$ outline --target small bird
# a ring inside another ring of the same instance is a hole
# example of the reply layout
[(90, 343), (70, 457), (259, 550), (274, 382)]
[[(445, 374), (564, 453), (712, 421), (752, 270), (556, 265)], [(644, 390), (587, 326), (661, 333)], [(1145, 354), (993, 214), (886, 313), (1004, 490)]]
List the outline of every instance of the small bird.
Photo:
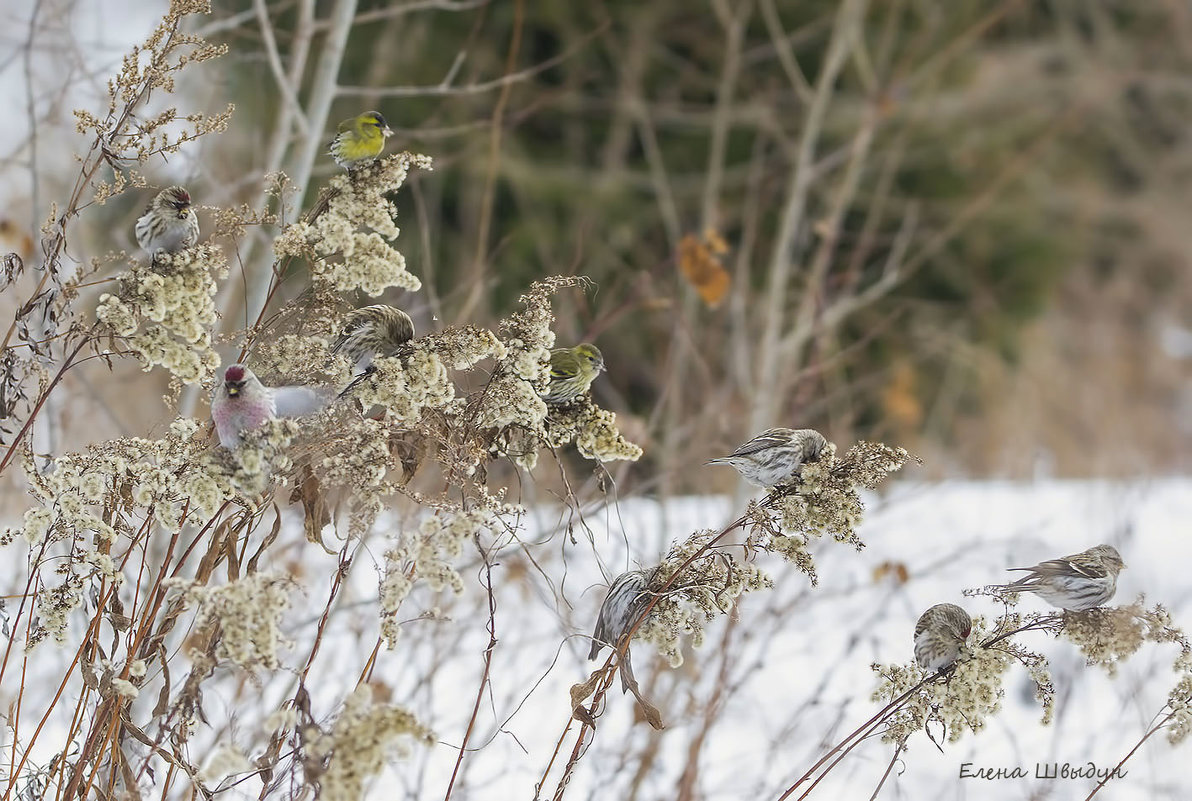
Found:
[(550, 351), (550, 378), (547, 388), (541, 396), (547, 405), (561, 405), (574, 400), (586, 392), (594, 380), (605, 368), (603, 357), (599, 349), (591, 343), (582, 343), (572, 348), (557, 348)]
[(648, 586), (654, 570), (630, 570), (619, 575), (613, 582), (600, 609), (596, 626), (592, 638), (593, 642), (588, 657), (589, 661), (595, 659), (604, 646), (616, 647), (617, 643), (633, 624), (651, 597)]
[(1051, 605), (1069, 611), (1083, 611), (1103, 605), (1115, 595), (1118, 575), (1125, 565), (1118, 551), (1110, 545), (1101, 544), (1080, 553), (1042, 562), (1032, 567), (1008, 568), (1014, 570), (1028, 571), (1029, 575), (1009, 584), (989, 588), (1009, 592), (1033, 592)]
[(343, 327), (331, 346), (331, 354), (343, 354), (353, 362), (353, 372), (357, 374), (369, 367), (377, 356), (392, 356), (400, 346), (413, 338), (415, 333), (412, 319), (404, 311), (388, 305), (379, 304), (359, 308), (345, 315)]
[(349, 169), (374, 161), (383, 151), (386, 138), (393, 134), (382, 115), (376, 111), (368, 111), (356, 117), (342, 121), (338, 126), (338, 132), (329, 145), (329, 152), (339, 166)]
[(139, 245), (152, 257), (159, 251), (173, 254), (197, 244), (199, 233), (199, 221), (193, 209), (188, 191), (183, 186), (172, 186), (159, 192), (135, 225), (135, 237)]
[(930, 607), (919, 618), (914, 630), (914, 653), (916, 661), (925, 671), (934, 672), (956, 663), (963, 645), (972, 631), (972, 620), (963, 608), (951, 603), (942, 603)]
[(728, 456), (711, 459), (705, 464), (726, 464), (732, 467), (749, 483), (762, 488), (769, 488), (794, 478), (803, 464), (818, 460), (828, 443), (820, 433), (811, 429), (792, 429), (779, 427), (769, 429), (742, 444)]
[(234, 364), (225, 369), (223, 381), (217, 384), (211, 402), (212, 417), (221, 445), (232, 450), (240, 446), (242, 433), (259, 427), (277, 417), (276, 403), (271, 391), (263, 385), (251, 370), (241, 364)]
[[(611, 585), (599, 612), (588, 660), (594, 660), (605, 646), (616, 648), (619, 642), (632, 628), (652, 597), (649, 587), (655, 569), (627, 571), (619, 575)], [(619, 663), (623, 693), (636, 684), (633, 674), (629, 649), (627, 645)]]
[(243, 432), (258, 428), (268, 421), (281, 417), (298, 417), (314, 413), (326, 407), (332, 398), (328, 391), (304, 386), (285, 386), (273, 388), (264, 386), (250, 369), (240, 364), (234, 364), (225, 370), (223, 381), (216, 385), (211, 402), (212, 416), (221, 445), (233, 450), (241, 445)]

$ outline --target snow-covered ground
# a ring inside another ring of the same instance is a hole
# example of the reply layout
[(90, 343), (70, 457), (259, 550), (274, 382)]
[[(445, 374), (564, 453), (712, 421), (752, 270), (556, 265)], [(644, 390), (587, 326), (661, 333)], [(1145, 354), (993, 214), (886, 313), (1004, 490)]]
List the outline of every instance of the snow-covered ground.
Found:
[[(696, 763), (708, 799), (774, 798), (836, 741), (875, 712), (871, 663), (909, 661), (911, 631), (919, 613), (934, 602), (956, 601), (975, 614), (996, 615), (999, 608), (987, 598), (964, 598), (961, 591), (1006, 578), (1003, 568), (1070, 553), (1104, 541), (1117, 546), (1127, 563), (1115, 600), (1126, 603), (1141, 594), (1170, 608), (1179, 626), (1192, 631), (1192, 584), (1186, 579), (1192, 544), (1192, 482), (1183, 479), (1124, 484), (1098, 482), (900, 484), (884, 498), (873, 498), (861, 533), (868, 546), (861, 554), (831, 541), (817, 547), (820, 587), (811, 590), (805, 577), (782, 564), (771, 565), (777, 589), (746, 598), (725, 649), (723, 627), (715, 628), (677, 671), (651, 662), (649, 645), (635, 644), (639, 681), (662, 711), (668, 729), (657, 734), (634, 718), (631, 697), (613, 694), (594, 741), (567, 790), (571, 798), (628, 798), (639, 781), (638, 798), (673, 798), (716, 683), (726, 687)], [(1072, 644), (1033, 632), (1021, 641), (1050, 657), (1057, 694), (1056, 722), (1044, 728), (1025, 669), (1011, 667), (1002, 710), (982, 733), (938, 749), (923, 734), (916, 736), (882, 792), (883, 798), (1044, 799), (1084, 798), (1096, 781), (1035, 778), (1062, 766), (1112, 768), (1145, 731), (1176, 679), (1170, 668), (1176, 649), (1148, 644), (1110, 680), (1100, 667), (1087, 667)], [(473, 757), (471, 798), (529, 798), (568, 717), (567, 687), (586, 678), (583, 637), (568, 640), (555, 663), (559, 643), (567, 633), (585, 633), (604, 591), (582, 591), (598, 580), (591, 547), (562, 546), (555, 534), (556, 556), (566, 556), (566, 579), (538, 554), (554, 585), (554, 597), (537, 575), (535, 597), (509, 590), (498, 597), (498, 653), (493, 666), (494, 687), (538, 682), (529, 697), (495, 695), (497, 721), (512, 713), (501, 734), (492, 734), (493, 702), (486, 698), (480, 717), (493, 741)], [(624, 568), (627, 542), (633, 559), (649, 563), (672, 539), (731, 518), (726, 500), (692, 497), (667, 506), (635, 499), (587, 519), (596, 549), (614, 573)], [(1160, 734), (1147, 742), (1100, 797), (1116, 799), (1192, 799), (1192, 779), (1186, 769), (1188, 743), (1173, 749)], [(873, 740), (860, 747), (815, 790), (814, 799), (869, 798), (892, 755), (892, 747)], [(557, 596), (576, 605), (556, 625), (526, 630), (520, 609), (554, 605)], [(446, 742), (456, 742), (470, 709), (440, 709), (434, 725)], [(443, 697), (473, 692), (483, 644), (460, 645), (474, 675), (460, 687), (448, 678)], [(428, 778), (448, 771), (455, 754), (443, 746), (415, 758)], [(910, 581), (874, 580), (874, 569), (886, 561), (907, 566)], [(960, 779), (961, 772), (1019, 768), (1024, 779)], [(658, 750), (643, 778), (633, 776), (644, 752)], [(537, 523), (550, 531), (559, 520), (544, 510)], [(1044, 611), (1043, 603), (1026, 596), (1019, 608)], [(432, 797), (433, 780), (410, 797)]]
[[(875, 712), (873, 664), (911, 660), (911, 632), (919, 612), (935, 602), (954, 601), (975, 614), (995, 615), (999, 608), (987, 598), (965, 598), (961, 591), (1005, 579), (1004, 568), (1071, 553), (1104, 541), (1116, 545), (1129, 567), (1120, 578), (1116, 602), (1129, 602), (1141, 593), (1169, 607), (1177, 625), (1192, 631), (1192, 584), (1186, 577), (1192, 554), (1192, 479), (1120, 484), (1098, 482), (893, 484), (890, 493), (869, 499), (861, 553), (833, 541), (817, 544), (818, 588), (784, 562), (766, 562), (776, 589), (746, 596), (731, 627), (721, 618), (677, 670), (661, 664), (647, 643), (634, 644), (636, 673), (644, 691), (660, 709), (667, 728), (657, 733), (636, 716), (632, 697), (614, 692), (567, 790), (567, 799), (675, 799), (686, 775), (704, 800), (774, 799), (830, 746)], [(535, 506), (517, 544), (504, 550), (493, 567), (498, 645), (453, 799), (530, 799), (570, 716), (569, 688), (589, 676), (588, 639), (607, 575), (656, 560), (671, 541), (735, 517), (724, 498), (685, 498), (666, 505), (635, 498), (577, 516), (556, 507)], [(981, 733), (938, 748), (918, 733), (881, 792), (882, 799), (1084, 799), (1095, 781), (1035, 778), (1053, 764), (1110, 769), (1136, 743), (1172, 688), (1174, 647), (1146, 645), (1111, 680), (1100, 667), (1087, 667), (1072, 644), (1033, 632), (1021, 641), (1050, 657), (1057, 694), (1056, 720), (1045, 728), (1024, 668), (1010, 668), (1002, 710)], [(464, 556), (462, 596), (417, 590), (403, 609), (403, 635), (394, 651), (381, 651), (370, 680), (382, 695), (409, 707), (437, 732), (438, 745), (412, 746), (408, 759), (392, 763), (365, 799), (442, 799), (475, 700), (488, 639), (484, 571), (474, 554)], [(376, 641), (376, 570), (384, 547), (379, 540), (361, 548), (307, 681), (315, 717), (326, 722), (355, 685)], [(264, 718), (294, 693), (294, 681), (255, 682), (237, 669), (221, 668), (203, 693), (203, 708), (214, 729), (198, 725), (187, 748), (195, 762), (206, 763), (218, 743), (257, 757)], [(304, 587), (289, 620), (295, 645), (283, 660), (293, 673), (304, 663), (337, 561), (289, 526), (261, 569), (291, 573)], [(1188, 743), (1173, 749), (1160, 734), (1146, 743), (1100, 797), (1120, 801), (1192, 798)], [(810, 796), (823, 799), (869, 799), (891, 757), (893, 748), (874, 739), (858, 747)], [(74, 653), (46, 643), (33, 654), (40, 671)], [(574, 726), (540, 796), (552, 798), (560, 765), (574, 745)], [(261, 783), (250, 777), (219, 797), (257, 798)], [(145, 720), (158, 692), (149, 685), (133, 707), (133, 720)], [(31, 764), (45, 763), (56, 748), (52, 721)], [(884, 562), (906, 566), (907, 583), (874, 574)], [(1027, 778), (960, 778), (981, 769), (1023, 772)], [(1044, 611), (1041, 601), (1024, 596), (1019, 609)], [(438, 606), (439, 619), (419, 619), (420, 613)], [(35, 682), (25, 702), (37, 707)]]

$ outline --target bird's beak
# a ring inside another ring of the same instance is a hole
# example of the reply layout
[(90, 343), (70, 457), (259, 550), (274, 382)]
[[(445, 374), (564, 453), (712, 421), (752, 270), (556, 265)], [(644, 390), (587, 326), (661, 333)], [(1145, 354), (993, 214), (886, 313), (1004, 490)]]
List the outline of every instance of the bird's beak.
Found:
[(394, 131), (390, 127), (386, 126), (382, 131), (382, 134), (387, 137), (393, 135)]
[(234, 397), (238, 395), (240, 391), (239, 387), (232, 385), (227, 385), (227, 393), (229, 397)]

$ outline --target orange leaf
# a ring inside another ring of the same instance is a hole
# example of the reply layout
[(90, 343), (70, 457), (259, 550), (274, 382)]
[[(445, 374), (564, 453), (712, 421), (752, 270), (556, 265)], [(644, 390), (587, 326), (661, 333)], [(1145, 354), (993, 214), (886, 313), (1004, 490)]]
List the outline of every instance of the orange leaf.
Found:
[(891, 576), (897, 584), (905, 584), (909, 579), (909, 571), (905, 564), (898, 562), (885, 561), (874, 568), (873, 573), (873, 579), (875, 583), (882, 581), (886, 576)]
[(899, 361), (895, 365), (889, 382), (883, 391), (883, 406), (887, 415), (904, 427), (915, 428), (921, 424), (923, 417), (923, 409), (915, 391), (916, 375), (914, 367), (908, 361)]
[(714, 308), (723, 300), (731, 283), (729, 274), (717, 256), (727, 251), (727, 244), (715, 231), (707, 231), (703, 240), (692, 234), (685, 235), (679, 244), (677, 261), (680, 270), (689, 283), (696, 289), (702, 299), (709, 308)]

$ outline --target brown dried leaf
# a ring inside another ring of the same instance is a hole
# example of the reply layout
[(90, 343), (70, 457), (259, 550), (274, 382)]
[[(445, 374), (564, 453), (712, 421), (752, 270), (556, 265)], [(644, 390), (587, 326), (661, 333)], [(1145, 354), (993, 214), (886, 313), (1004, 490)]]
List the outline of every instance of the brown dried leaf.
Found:
[(574, 709), (579, 707), (594, 693), (602, 678), (604, 671), (601, 669), (594, 672), (587, 681), (581, 684), (572, 685), (570, 689), (571, 704)]
[(920, 425), (924, 414), (922, 406), (915, 390), (916, 372), (911, 363), (904, 360), (895, 364), (890, 380), (883, 392), (883, 407), (886, 414), (902, 426), (914, 429)]
[(909, 579), (909, 571), (904, 563), (898, 562), (885, 561), (878, 565), (873, 570), (873, 579), (876, 584), (891, 575), (898, 585), (905, 584)]
[(706, 305), (710, 308), (714, 308), (720, 304), (727, 293), (731, 282), (729, 274), (718, 257), (727, 251), (727, 245), (721, 237), (713, 231), (707, 231), (702, 239), (692, 234), (685, 235), (679, 243), (677, 258), (679, 269), (688, 282), (695, 288)]
[(638, 703), (641, 716), (649, 725), (656, 730), (663, 730), (665, 727), (662, 721), (659, 710), (643, 697), (636, 693), (634, 693)]
[(320, 484), (309, 465), (303, 465), (301, 473), (302, 479), (291, 495), (291, 503), (300, 499), (304, 512), (304, 528), (307, 541), (320, 545), (327, 554), (336, 554), (324, 544), (322, 534), (324, 527), (332, 522), (325, 498), (320, 491)]

